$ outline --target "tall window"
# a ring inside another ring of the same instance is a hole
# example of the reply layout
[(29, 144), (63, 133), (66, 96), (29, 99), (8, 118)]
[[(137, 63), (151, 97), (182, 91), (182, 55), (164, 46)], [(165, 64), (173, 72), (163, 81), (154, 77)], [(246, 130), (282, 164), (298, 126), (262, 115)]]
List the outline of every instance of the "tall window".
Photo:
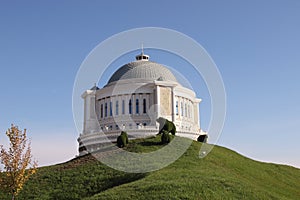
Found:
[(183, 102), (181, 102), (181, 108), (180, 106), (181, 112), (181, 116), (183, 116), (184, 111)]
[(119, 105), (117, 100), (116, 103), (116, 107), (115, 114), (118, 115), (119, 113)]
[(178, 101), (176, 101), (176, 115), (178, 115)]
[(103, 104), (101, 104), (100, 117), (103, 118)]
[(139, 99), (136, 99), (136, 114), (139, 114)]
[(187, 117), (187, 104), (185, 102), (185, 117)]
[(112, 102), (110, 102), (110, 116), (112, 116)]
[(143, 113), (146, 113), (146, 99), (143, 99)]
[(129, 103), (129, 114), (132, 114), (132, 102), (130, 98)]
[(105, 117), (107, 117), (107, 103), (105, 103)]
[(122, 100), (122, 113), (124, 116), (125, 112), (125, 100)]

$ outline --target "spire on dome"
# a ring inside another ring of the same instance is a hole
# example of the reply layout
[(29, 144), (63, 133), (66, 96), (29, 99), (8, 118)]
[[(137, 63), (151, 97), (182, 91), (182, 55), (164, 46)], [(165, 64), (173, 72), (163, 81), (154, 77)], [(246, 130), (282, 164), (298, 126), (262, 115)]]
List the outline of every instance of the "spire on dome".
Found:
[(137, 61), (149, 61), (149, 56), (145, 54), (144, 53), (143, 43), (142, 42), (141, 54), (137, 55), (136, 58)]
[(99, 86), (98, 88), (96, 83), (94, 83), (94, 86), (89, 90), (99, 90)]

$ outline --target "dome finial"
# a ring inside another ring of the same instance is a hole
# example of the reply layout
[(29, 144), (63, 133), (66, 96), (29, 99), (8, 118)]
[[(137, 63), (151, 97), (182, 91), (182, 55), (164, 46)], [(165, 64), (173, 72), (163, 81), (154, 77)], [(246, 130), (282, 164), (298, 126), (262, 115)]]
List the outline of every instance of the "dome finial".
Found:
[(136, 56), (136, 60), (138, 61), (142, 60), (140, 61), (149, 61), (149, 56), (145, 54), (144, 53), (144, 49), (143, 44), (142, 42), (141, 52), (142, 53)]

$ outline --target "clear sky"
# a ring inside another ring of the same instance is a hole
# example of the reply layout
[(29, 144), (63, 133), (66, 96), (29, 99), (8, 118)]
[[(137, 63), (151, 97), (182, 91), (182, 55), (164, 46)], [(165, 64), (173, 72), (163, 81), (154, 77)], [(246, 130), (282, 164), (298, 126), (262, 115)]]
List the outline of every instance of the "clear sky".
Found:
[[(74, 157), (77, 153), (77, 140), (78, 134), (73, 121), (72, 110), (72, 92), (74, 80), (78, 69), (88, 53), (102, 41), (115, 34), (129, 29), (143, 27), (162, 27), (177, 30), (193, 38), (205, 48), (217, 65), (223, 78), (227, 95), (227, 115), (224, 128), (218, 144), (233, 149), (244, 155), (254, 159), (269, 162), (282, 163), (300, 167), (300, 103), (300, 11), (300, 2), (296, 0), (237, 1), (154, 1), (71, 1), (0, 1), (0, 89), (1, 93), (0, 108), (0, 144), (6, 141), (4, 133), (12, 122), (22, 128), (27, 128), (32, 141), (33, 152), (41, 165), (58, 163)], [(198, 89), (197, 96), (203, 99), (201, 115), (203, 129), (207, 128), (210, 116), (209, 94), (203, 89)], [(168, 61), (168, 55), (153, 54), (152, 58), (156, 61), (165, 64), (175, 64)], [(131, 56), (120, 60), (124, 63), (132, 61)], [(122, 62), (116, 62), (112, 69), (117, 69)], [(181, 71), (178, 63), (176, 70)], [(192, 84), (198, 83), (192, 79)]]

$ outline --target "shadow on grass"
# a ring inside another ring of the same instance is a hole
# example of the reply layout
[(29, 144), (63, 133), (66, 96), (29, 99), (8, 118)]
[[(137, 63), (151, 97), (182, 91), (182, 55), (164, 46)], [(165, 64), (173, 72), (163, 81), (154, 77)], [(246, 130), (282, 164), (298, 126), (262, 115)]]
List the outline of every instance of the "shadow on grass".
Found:
[(157, 145), (161, 146), (163, 144), (159, 141), (160, 142), (154, 141), (143, 141), (139, 144), (142, 146), (155, 146), (153, 145), (159, 146)]

